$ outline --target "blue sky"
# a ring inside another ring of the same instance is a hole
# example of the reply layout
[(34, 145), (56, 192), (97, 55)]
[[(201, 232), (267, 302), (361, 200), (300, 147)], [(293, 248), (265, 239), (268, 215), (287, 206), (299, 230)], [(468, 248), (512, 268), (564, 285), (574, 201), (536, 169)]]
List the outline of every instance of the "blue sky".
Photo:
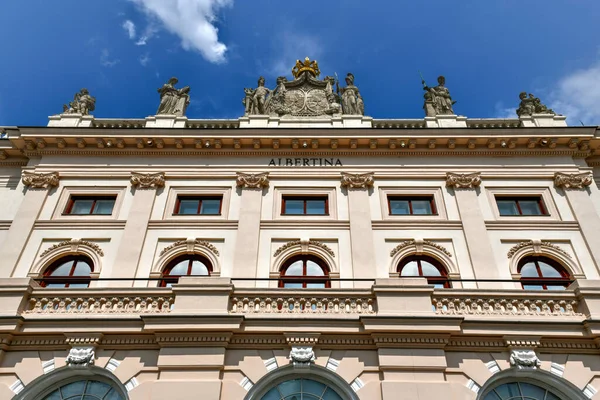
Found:
[(186, 115), (191, 118), (236, 118), (243, 114), (243, 87), (255, 87), (259, 75), (265, 75), (267, 86), (274, 87), (276, 76), (289, 74), (297, 58), (317, 58), (323, 75), (353, 73), (365, 102), (366, 114), (378, 118), (423, 118), (420, 70), (430, 86), (439, 74), (445, 75), (458, 114), (474, 118), (515, 116), (519, 91), (533, 92), (556, 111), (568, 116), (569, 125), (600, 123), (600, 0), (431, 0), (425, 1), (387, 0), (328, 0), (317, 2), (258, 0), (32, 0), (2, 1), (0, 7), (3, 23), (0, 41), (0, 125), (46, 125), (48, 115), (59, 113), (76, 91), (85, 86), (97, 99), (95, 116), (102, 118), (142, 118), (155, 113), (159, 100), (157, 90), (171, 75), (179, 78), (180, 85), (190, 85), (192, 102)]

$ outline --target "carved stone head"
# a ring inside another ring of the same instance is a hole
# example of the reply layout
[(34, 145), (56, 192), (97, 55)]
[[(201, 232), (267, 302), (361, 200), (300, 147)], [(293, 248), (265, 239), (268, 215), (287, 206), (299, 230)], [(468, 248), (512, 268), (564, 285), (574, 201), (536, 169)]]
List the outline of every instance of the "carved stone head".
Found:
[(346, 84), (349, 85), (353, 85), (354, 83), (354, 79), (355, 79), (353, 74), (351, 73), (347, 73), (347, 75), (345, 79)]
[(178, 79), (175, 77), (173, 77), (168, 80), (168, 84), (174, 85), (178, 83)]
[(519, 98), (522, 100), (523, 100), (527, 97), (527, 93), (526, 92), (522, 92), (519, 94)]
[(440, 76), (437, 78), (438, 84), (442, 86), (445, 85), (445, 78), (444, 76)]
[(261, 76), (260, 78), (259, 76), (258, 82), (258, 86), (264, 86), (265, 84), (265, 78)]

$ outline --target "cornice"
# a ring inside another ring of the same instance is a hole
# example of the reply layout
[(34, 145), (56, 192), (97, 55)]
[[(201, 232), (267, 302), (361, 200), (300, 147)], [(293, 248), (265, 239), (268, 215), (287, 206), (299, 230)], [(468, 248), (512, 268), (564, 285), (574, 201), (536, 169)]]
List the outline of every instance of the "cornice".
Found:
[(37, 220), (34, 225), (34, 229), (71, 230), (81, 230), (104, 229), (124, 229), (126, 221), (122, 220), (99, 220), (97, 221), (92, 219), (84, 220), (75, 220), (61, 219), (59, 220)]
[(463, 228), (462, 221), (434, 220), (415, 220), (408, 219), (404, 220), (392, 220), (372, 221), (372, 230), (414, 230), (418, 229), (437, 230), (459, 230)]
[(219, 229), (234, 230), (238, 228), (238, 220), (210, 220), (196, 219), (192, 216), (189, 218), (183, 218), (163, 220), (151, 220), (148, 224), (148, 229), (196, 229), (200, 228), (205, 229)]
[(321, 221), (317, 220), (310, 221), (298, 220), (290, 220), (286, 219), (284, 220), (262, 220), (260, 223), (260, 229), (264, 229), (303, 230), (310, 229), (329, 230), (350, 229), (350, 224), (348, 220), (325, 220)]
[(224, 332), (220, 333), (216, 332), (204, 333), (188, 333), (178, 332), (176, 333), (155, 333), (155, 339), (157, 344), (162, 347), (221, 347), (219, 346), (226, 347), (230, 340), (233, 333), (229, 332)]
[(513, 221), (485, 221), (486, 228), (489, 230), (508, 230), (512, 231), (519, 230), (539, 230), (562, 231), (579, 231), (580, 229), (578, 222), (566, 221), (520, 221), (517, 220)]

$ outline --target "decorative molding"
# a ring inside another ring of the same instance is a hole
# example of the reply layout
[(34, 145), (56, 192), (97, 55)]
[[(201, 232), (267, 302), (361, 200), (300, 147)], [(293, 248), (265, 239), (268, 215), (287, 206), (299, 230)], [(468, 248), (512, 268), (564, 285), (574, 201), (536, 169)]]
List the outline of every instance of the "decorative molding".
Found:
[(100, 256), (105, 256), (102, 250), (98, 244), (81, 239), (73, 238), (73, 239), (61, 242), (53, 245), (41, 253), (39, 257), (43, 257), (52, 252), (60, 248), (70, 246), (72, 252), (77, 252), (80, 246), (86, 246), (92, 249), (96, 253)]
[(155, 336), (156, 343), (163, 345), (176, 346), (225, 346), (229, 343), (232, 333), (216, 333), (212, 334), (194, 333), (186, 333), (180, 332), (178, 333), (156, 333)]
[(132, 172), (130, 180), (132, 186), (136, 187), (140, 189), (148, 189), (155, 188), (164, 187), (165, 183), (165, 175), (163, 172), (155, 173), (140, 173)]
[(523, 370), (536, 370), (541, 366), (541, 362), (534, 350), (522, 350), (512, 349), (510, 357), (510, 365), (518, 369)]
[(89, 293), (89, 289), (85, 289), (86, 293), (70, 293), (46, 295), (49, 297), (36, 297), (35, 294), (29, 298), (29, 304), (27, 309), (23, 311), (23, 314), (135, 314), (150, 314), (169, 313), (174, 302), (174, 297), (168, 292), (163, 295), (155, 294), (136, 294), (134, 293), (130, 296), (122, 295), (106, 296), (96, 293)]
[(255, 174), (247, 174), (238, 172), (236, 180), (236, 187), (255, 189), (260, 189), (265, 188), (269, 186), (269, 173), (267, 172)]
[(409, 240), (401, 243), (391, 250), (390, 257), (395, 256), (398, 252), (407, 247), (413, 246), (417, 246), (417, 252), (422, 252), (422, 247), (425, 245), (433, 247), (437, 249), (442, 252), (449, 257), (452, 257), (452, 254), (443, 246), (427, 240), (418, 240), (412, 239), (414, 240)]
[(204, 247), (210, 251), (217, 256), (220, 256), (218, 249), (211, 243), (207, 241), (194, 238), (187, 238), (189, 239), (181, 240), (177, 241), (166, 247), (160, 252), (159, 256), (162, 256), (169, 251), (177, 247), (184, 246), (188, 246), (188, 251), (193, 252), (195, 246), (199, 246)]
[(35, 173), (24, 171), (22, 174), (22, 181), (24, 185), (28, 187), (37, 189), (42, 188), (56, 187), (59, 183), (59, 176), (58, 172), (44, 173)]
[(306, 346), (293, 346), (290, 352), (288, 359), (292, 362), (295, 367), (304, 367), (308, 366), (315, 361), (316, 357), (312, 347)]
[(374, 183), (374, 173), (370, 172), (371, 173), (353, 174), (349, 173), (341, 172), (341, 187), (351, 189), (365, 189), (373, 187)]
[(93, 347), (76, 347), (71, 349), (66, 359), (66, 365), (73, 367), (85, 367), (89, 366), (94, 365), (95, 357), (95, 352)]
[(286, 243), (278, 248), (273, 255), (273, 257), (276, 257), (286, 250), (292, 247), (299, 246), (305, 246), (307, 251), (310, 246), (318, 247), (322, 249), (326, 252), (333, 257), (335, 257), (335, 253), (332, 249), (322, 242), (314, 240), (297, 240), (291, 241)]
[(581, 173), (567, 174), (559, 172), (556, 172), (554, 176), (554, 183), (555, 187), (567, 189), (583, 189), (588, 186), (593, 182), (593, 177), (591, 173)]
[(338, 296), (333, 295), (329, 297), (321, 295), (296, 293), (275, 293), (260, 295), (253, 294), (248, 296), (241, 295), (232, 297), (230, 301), (229, 314), (300, 314), (311, 315), (309, 314), (322, 315), (326, 314), (335, 315), (347, 314), (356, 315), (370, 315), (376, 313), (376, 300), (374, 296), (354, 295), (339, 294)]
[(480, 186), (481, 182), (481, 173), (477, 172), (468, 174), (460, 174), (448, 172), (446, 175), (446, 187), (463, 188), (474, 188)]
[(508, 251), (507, 256), (509, 259), (513, 257), (517, 251), (527, 247), (532, 247), (533, 251), (537, 254), (541, 253), (541, 248), (549, 248), (553, 249), (557, 251), (568, 258), (573, 258), (570, 254), (558, 246), (546, 241), (542, 242), (537, 240), (528, 240), (530, 241), (521, 242), (514, 246)]

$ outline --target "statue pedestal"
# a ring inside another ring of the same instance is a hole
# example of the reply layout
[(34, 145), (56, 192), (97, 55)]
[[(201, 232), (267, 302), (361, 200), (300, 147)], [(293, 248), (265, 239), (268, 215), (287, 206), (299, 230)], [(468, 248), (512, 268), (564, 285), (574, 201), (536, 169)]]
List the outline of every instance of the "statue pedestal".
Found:
[(146, 117), (146, 121), (145, 126), (147, 128), (185, 128), (187, 124), (188, 118), (184, 116), (168, 115), (155, 115)]
[(467, 126), (466, 122), (468, 118), (464, 116), (450, 115), (437, 115), (434, 117), (425, 117), (425, 123), (427, 128), (466, 128)]
[(567, 126), (566, 119), (567, 117), (562, 115), (544, 114), (534, 114), (530, 116), (523, 116), (519, 117), (520, 120), (523, 127), (563, 127)]
[(48, 127), (91, 127), (95, 118), (91, 115), (73, 114), (60, 114), (58, 115), (49, 116)]
[(372, 128), (373, 124), (373, 118), (360, 115), (342, 115), (315, 117), (303, 117), (283, 116), (285, 117), (262, 115), (252, 115), (239, 118), (239, 128)]

